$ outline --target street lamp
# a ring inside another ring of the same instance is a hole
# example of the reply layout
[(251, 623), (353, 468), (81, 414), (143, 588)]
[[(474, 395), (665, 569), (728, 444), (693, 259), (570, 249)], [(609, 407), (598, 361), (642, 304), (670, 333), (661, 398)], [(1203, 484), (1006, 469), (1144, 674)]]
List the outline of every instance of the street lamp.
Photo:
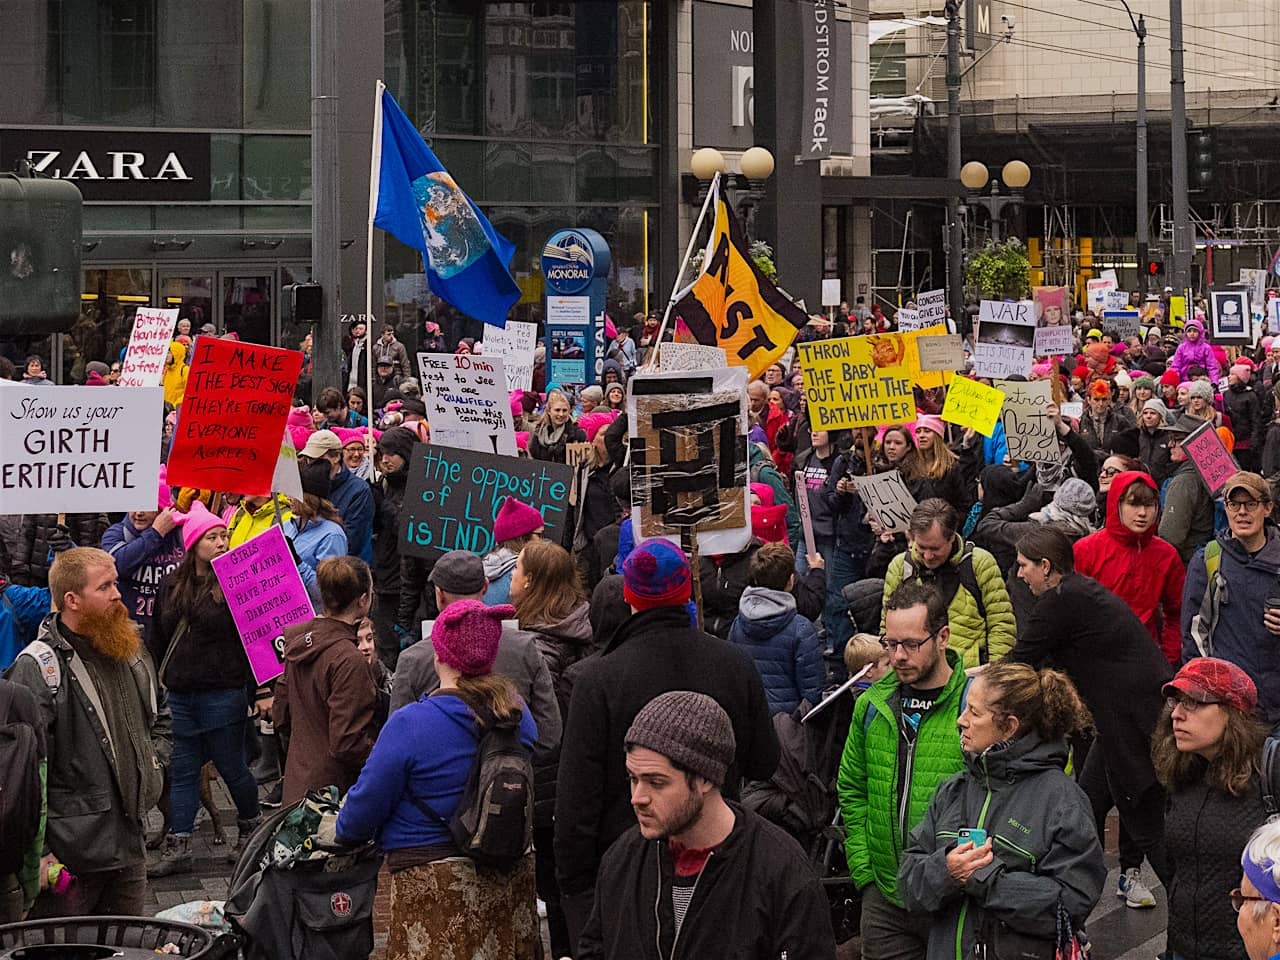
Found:
[[(704, 199), (708, 182), (719, 172), (727, 203), (739, 213), (748, 237), (753, 233), (756, 205), (764, 198), (764, 182), (774, 173), (775, 161), (771, 152), (762, 146), (752, 146), (743, 152), (739, 162), (739, 174), (728, 173), (726, 159), (718, 149), (711, 147), (701, 148), (693, 153), (690, 163), (691, 174), (699, 181), (697, 193), (699, 202)], [(740, 196), (743, 204), (739, 209)]]
[[(961, 168), (960, 175), (961, 182), (970, 193), (967, 199), (968, 204), (987, 210), (991, 223), (991, 234), (993, 242), (999, 242), (1001, 222), (1006, 209), (1020, 205), (1023, 200), (1022, 192), (1030, 182), (1032, 169), (1022, 160), (1011, 160), (1002, 167), (1000, 178), (1011, 191), (1009, 196), (1000, 195), (999, 181), (991, 176), (986, 165), (978, 161), (970, 161)], [(984, 195), (978, 192), (990, 183), (990, 195)]]
[(1130, 20), (1137, 39), (1137, 105), (1136, 128), (1136, 260), (1138, 267), (1139, 294), (1146, 295), (1148, 281), (1147, 267), (1149, 251), (1147, 129), (1146, 120), (1145, 39), (1147, 32), (1143, 15), (1135, 18), (1126, 0), (1120, 0)]

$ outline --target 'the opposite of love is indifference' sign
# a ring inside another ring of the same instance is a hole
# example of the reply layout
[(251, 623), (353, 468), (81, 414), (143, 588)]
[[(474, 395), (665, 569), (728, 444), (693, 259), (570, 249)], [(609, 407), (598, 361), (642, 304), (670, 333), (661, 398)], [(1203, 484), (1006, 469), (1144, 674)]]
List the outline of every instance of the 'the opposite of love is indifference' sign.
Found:
[(843, 429), (915, 421), (916, 413), (912, 382), (903, 363), (906, 349), (902, 334), (884, 334), (815, 341), (798, 344), (799, 360), (805, 371), (805, 395), (813, 428), (821, 430)]
[(196, 339), (186, 389), (168, 461), (168, 477), (171, 484), (258, 496), (269, 494), (281, 446), (281, 439), (302, 364), (301, 352), (201, 336)]
[(420, 443), (415, 444), (409, 466), (405, 497), (399, 516), (401, 552), (413, 556), (429, 557), (460, 548), (483, 556), (494, 549), (493, 522), (508, 496), (539, 510), (544, 520), (544, 538), (559, 542), (559, 527), (564, 523), (574, 468), (563, 464), (489, 454)]
[(158, 432), (163, 416), (163, 389), (156, 387), (116, 390), (84, 386), (26, 387), (16, 384), (0, 390), (0, 514), (83, 512), (121, 512), (156, 509), (159, 462)]
[(1192, 461), (1207, 485), (1212, 495), (1216, 497), (1220, 492), (1228, 479), (1241, 469), (1214, 428), (1212, 422), (1206, 421), (1203, 425), (1186, 436), (1182, 443), (1183, 450)]
[(172, 335), (179, 309), (160, 309), (143, 307), (136, 311), (133, 328), (125, 357), (122, 364), (119, 386), (130, 387), (154, 387), (160, 385)]
[(242, 641), (257, 683), (261, 685), (283, 674), (283, 632), (285, 628), (311, 620), (316, 615), (281, 528), (273, 526), (233, 550), (213, 559), (212, 565)]

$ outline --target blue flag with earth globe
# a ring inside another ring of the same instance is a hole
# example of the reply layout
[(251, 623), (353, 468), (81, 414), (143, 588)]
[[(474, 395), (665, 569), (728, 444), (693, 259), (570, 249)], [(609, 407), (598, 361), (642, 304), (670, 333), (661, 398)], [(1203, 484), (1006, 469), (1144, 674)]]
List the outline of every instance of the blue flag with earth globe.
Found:
[(382, 93), (382, 139), (375, 225), (422, 253), (430, 291), (464, 313), (493, 326), (505, 327), (507, 311), (522, 295), (508, 268), (516, 247), (497, 232), (476, 205), (460, 189), (392, 97), (385, 89)]

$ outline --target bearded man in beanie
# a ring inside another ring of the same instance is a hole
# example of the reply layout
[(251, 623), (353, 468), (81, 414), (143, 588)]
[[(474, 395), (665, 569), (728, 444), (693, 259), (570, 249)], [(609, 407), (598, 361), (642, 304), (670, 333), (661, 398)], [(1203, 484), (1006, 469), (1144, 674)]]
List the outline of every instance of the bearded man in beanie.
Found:
[(576, 942), (590, 912), (597, 872), (604, 851), (635, 822), (629, 799), (629, 774), (625, 764), (624, 736), (646, 703), (668, 691), (689, 689), (713, 698), (729, 715), (736, 747), (721, 789), (731, 799), (737, 799), (741, 778), (768, 779), (776, 768), (779, 750), (760, 676), (746, 653), (693, 627), (686, 605), (691, 593), (691, 574), (687, 557), (667, 540), (654, 539), (639, 543), (622, 564), (624, 596), (632, 611), (600, 656), (584, 660), (572, 693), (562, 739), (555, 818), (555, 849), (558, 875), (571, 942)]
[(735, 755), (735, 736), (729, 716), (710, 696), (688, 691), (671, 691), (652, 699), (637, 715), (624, 737), (631, 804), (638, 821), (607, 850), (598, 873), (596, 902), (575, 954), (577, 960), (631, 956), (637, 944), (655, 944), (661, 957), (674, 953), (677, 942), (688, 957), (835, 958), (835, 944), (827, 899), (803, 850), (784, 830), (723, 797), (722, 788)]

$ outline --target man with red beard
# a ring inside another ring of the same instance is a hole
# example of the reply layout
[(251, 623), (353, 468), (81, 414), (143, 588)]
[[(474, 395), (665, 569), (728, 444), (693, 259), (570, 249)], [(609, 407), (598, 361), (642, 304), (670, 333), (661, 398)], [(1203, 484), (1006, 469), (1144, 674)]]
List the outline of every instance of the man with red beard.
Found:
[(168, 709), (135, 625), (122, 602), (112, 556), (97, 548), (73, 548), (57, 555), (48, 575), (54, 611), (41, 623), (37, 640), (21, 651), (7, 678), (30, 689), (38, 703), (47, 743), (47, 827), (41, 873), (41, 888), (46, 885), (48, 865), (60, 860), (77, 879), (68, 891), (57, 896), (43, 891), (31, 911), (30, 918), (91, 915), (137, 915), (142, 912), (146, 883), (143, 818), (159, 797), (172, 742)]

